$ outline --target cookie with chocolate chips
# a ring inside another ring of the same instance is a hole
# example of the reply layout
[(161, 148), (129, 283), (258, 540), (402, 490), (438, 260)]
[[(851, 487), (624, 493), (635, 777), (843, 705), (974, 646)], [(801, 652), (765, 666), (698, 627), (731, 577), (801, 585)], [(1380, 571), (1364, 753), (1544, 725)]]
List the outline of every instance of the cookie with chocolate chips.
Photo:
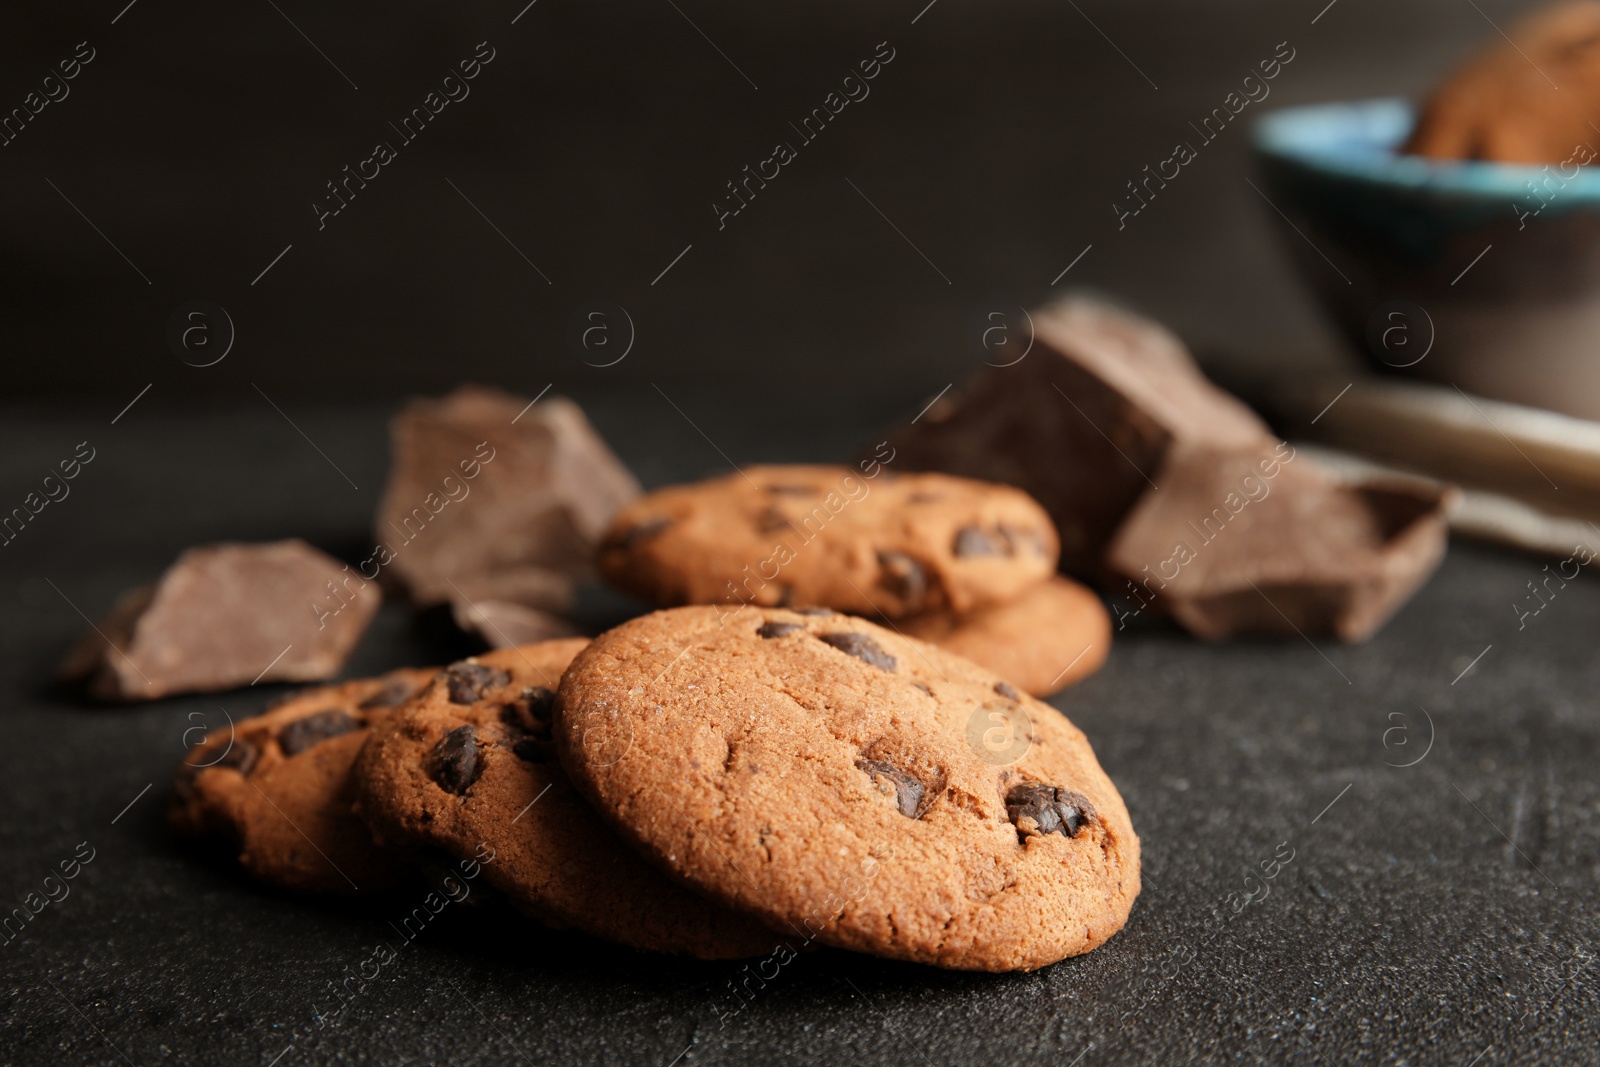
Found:
[(380, 842), (401, 849), (440, 849), (458, 858), (481, 860), (484, 877), (517, 908), (553, 926), (570, 926), (635, 948), (713, 958), (736, 958), (770, 953), (775, 937), (756, 921), (676, 885), (641, 859), (580, 799), (555, 759), (551, 734), (559, 678), (586, 640), (567, 638), (493, 651), (448, 667), (430, 687), (372, 733), (356, 764), (358, 810)]
[[(227, 838), (238, 843), (240, 865), (260, 880), (286, 889), (314, 893), (351, 894), (388, 889), (399, 882), (406, 868), (399, 859), (378, 848), (353, 812), (349, 770), (370, 728), (429, 681), (436, 672), (431, 669), (405, 669), (374, 678), (303, 690), (264, 714), (230, 725), (206, 724), (205, 736), (180, 762), (168, 811), (170, 824), (184, 833)], [(197, 722), (189, 737), (202, 732)]]
[(554, 729), (555, 750), (576, 785), (628, 840), (685, 884), (762, 919), (793, 947), (814, 942), (951, 968), (999, 971), (1033, 969), (1094, 948), (1122, 927), (1140, 887), (1139, 844), (1121, 798), (1080, 731), (1056, 711), (964, 658), (849, 615), (769, 608), (698, 606), (655, 612), (603, 634), (577, 656), (562, 680)]
[(930, 613), (895, 621), (900, 632), (935, 644), (990, 669), (1027, 693), (1044, 698), (1094, 673), (1102, 665), (1109, 651), (1112, 631), (1110, 615), (1097, 595), (1085, 586), (1059, 575), (1030, 588), (1015, 600), (962, 615), (946, 612)]
[(710, 481), (666, 488), (644, 496), (618, 513), (598, 554), (601, 571), (618, 587), (662, 606), (692, 603), (819, 604), (860, 613), (898, 617), (928, 611), (965, 612), (1011, 599), (1054, 572), (1058, 551), (1057, 534), (1045, 510), (1019, 489), (941, 474), (867, 476), (844, 466), (761, 466)]

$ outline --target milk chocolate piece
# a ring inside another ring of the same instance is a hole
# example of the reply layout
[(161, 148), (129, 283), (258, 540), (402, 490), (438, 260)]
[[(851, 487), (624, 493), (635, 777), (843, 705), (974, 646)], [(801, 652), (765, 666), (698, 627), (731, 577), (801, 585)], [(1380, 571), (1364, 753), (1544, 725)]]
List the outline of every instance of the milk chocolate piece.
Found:
[(1107, 553), (1107, 566), (1123, 579), (1111, 587), (1113, 612), (1122, 625), (1146, 611), (1167, 612), (1198, 637), (1221, 638), (1240, 633), (1333, 635), (1344, 641), (1365, 641), (1423, 582), (1441, 561), (1447, 541), (1446, 518), (1457, 491), (1413, 480), (1340, 485), (1284, 443), (1270, 449), (1227, 452), (1182, 448), (1171, 454), (1155, 476), (1161, 488), (1147, 492), (1123, 524)]
[(569, 582), (590, 575), (597, 544), (617, 510), (640, 493), (637, 482), (599, 437), (576, 404), (561, 397), (545, 397), (530, 406), (528, 400), (485, 387), (463, 386), (443, 399), (414, 400), (391, 421), (393, 467), (377, 519), (376, 538), (393, 555), (384, 568), (401, 581), (420, 605), (490, 599), (510, 601), (545, 610), (561, 610), (570, 596)]
[(62, 664), (62, 677), (87, 680), (90, 694), (105, 700), (151, 700), (178, 693), (228, 689), (258, 681), (318, 681), (336, 674), (377, 610), (381, 597), (376, 584), (298, 539), (264, 544), (227, 543), (193, 548), (183, 553), (156, 584), (125, 593), (96, 631), (88, 633)]
[(937, 470), (1015, 485), (1027, 491), (1048, 510), (1060, 533), (1062, 570), (1087, 577), (1098, 577), (1104, 548), (1124, 516), (1150, 487), (1169, 452), (1179, 444), (1225, 450), (1269, 446), (1274, 440), (1265, 424), (1244, 404), (1207, 381), (1179, 340), (1159, 325), (1094, 301), (1075, 297), (1033, 313), (1034, 343), (1029, 355), (1014, 365), (985, 369), (954, 398), (942, 400), (916, 422), (891, 434), (896, 469)]

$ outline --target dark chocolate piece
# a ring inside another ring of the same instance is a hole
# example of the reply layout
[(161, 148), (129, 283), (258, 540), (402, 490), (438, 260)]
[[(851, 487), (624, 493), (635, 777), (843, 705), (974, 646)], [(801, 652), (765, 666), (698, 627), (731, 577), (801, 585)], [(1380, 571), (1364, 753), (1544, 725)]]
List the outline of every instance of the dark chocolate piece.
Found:
[(428, 770), (429, 776), (445, 790), (462, 796), (477, 779), (482, 771), (476, 728), (470, 724), (455, 728), (445, 735), (435, 747), (429, 757)]
[(381, 599), (377, 585), (302, 541), (292, 540), (261, 544), (226, 543), (190, 549), (182, 554), (155, 585), (125, 593), (108, 617), (71, 652), (61, 668), (66, 678), (86, 678), (91, 695), (106, 700), (152, 700), (179, 693), (227, 690), (256, 682), (324, 680), (337, 673), (375, 613)]
[(888, 672), (894, 672), (897, 667), (897, 661), (895, 657), (883, 649), (870, 637), (864, 634), (853, 632), (840, 632), (818, 635), (821, 641), (843, 652), (856, 657), (873, 666)]
[(1019, 840), (1059, 832), (1069, 838), (1074, 837), (1083, 824), (1095, 814), (1092, 805), (1081, 793), (1036, 782), (1025, 782), (1012, 787), (1004, 797), (1008, 816), (1017, 828)]
[(878, 779), (886, 779), (892, 786), (900, 813), (908, 818), (917, 818), (920, 814), (925, 788), (920, 780), (890, 763), (880, 760), (861, 758), (856, 761), (857, 768), (865, 772), (877, 783)]
[(285, 756), (293, 756), (323, 741), (361, 728), (361, 722), (341, 709), (329, 708), (308, 714), (283, 726), (277, 736), (279, 747)]

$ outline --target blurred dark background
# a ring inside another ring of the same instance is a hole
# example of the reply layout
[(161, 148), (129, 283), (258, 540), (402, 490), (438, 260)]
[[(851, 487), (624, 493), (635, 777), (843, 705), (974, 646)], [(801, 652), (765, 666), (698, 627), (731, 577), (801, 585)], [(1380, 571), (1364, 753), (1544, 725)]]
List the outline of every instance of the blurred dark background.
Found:
[[(467, 377), (526, 391), (707, 384), (770, 389), (791, 385), (902, 393), (911, 408), (977, 364), (974, 322), (1076, 285), (1102, 290), (1170, 324), (1215, 365), (1338, 361), (1342, 348), (1285, 266), (1268, 206), (1251, 187), (1246, 122), (1236, 122), (1122, 231), (1111, 203), (1283, 41), (1296, 56), (1242, 120), (1286, 104), (1390, 94), (1415, 95), (1527, 5), (1463, 0), (1163, 3), (926, 1), (755, 6), (707, 0), (510, 0), (454, 6), (252, 0), (232, 5), (103, 0), (87, 4), (12, 6), (0, 19), (0, 108), (9, 113), (85, 40), (96, 56), (0, 153), (6, 246), (0, 295), (7, 395), (89, 397), (109, 414), (152, 381), (148, 404), (261, 405), (252, 383), (277, 400), (336, 403), (442, 390)], [(226, 308), (238, 335), (226, 359), (211, 368), (186, 367), (167, 343), (168, 319), (194, 298)], [(567, 338), (576, 311), (597, 300), (625, 308), (638, 336), (625, 361), (587, 367)], [(812, 144), (802, 146), (791, 128), (886, 40), (895, 58)], [(483, 41), (495, 59), (408, 145), (391, 129)], [(799, 156), (720, 232), (712, 204), (783, 139)], [(384, 139), (399, 155), (321, 231), (312, 204)]]

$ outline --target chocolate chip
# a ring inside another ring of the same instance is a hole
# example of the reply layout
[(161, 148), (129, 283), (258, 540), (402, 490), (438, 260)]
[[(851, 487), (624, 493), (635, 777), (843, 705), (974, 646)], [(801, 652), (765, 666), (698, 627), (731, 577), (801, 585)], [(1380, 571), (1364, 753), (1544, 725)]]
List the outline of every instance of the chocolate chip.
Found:
[(933, 492), (919, 491), (911, 494), (908, 498), (908, 503), (917, 504), (932, 503), (942, 499), (942, 494)]
[(477, 779), (482, 772), (476, 728), (471, 725), (463, 725), (448, 732), (434, 748), (429, 758), (428, 772), (431, 778), (443, 788), (458, 795), (463, 795)]
[(922, 605), (927, 589), (926, 575), (922, 566), (912, 557), (897, 551), (878, 552), (877, 557), (881, 568), (880, 583), (895, 596), (904, 602), (909, 610), (915, 611)]
[(759, 532), (770, 533), (792, 527), (792, 523), (781, 511), (774, 507), (768, 506), (759, 513), (756, 520), (757, 527)]
[(993, 687), (995, 691), (1001, 696), (1014, 701), (1020, 701), (1022, 698), (1022, 694), (1010, 684), (1004, 681), (998, 681)]
[(502, 706), (500, 717), (503, 722), (519, 731), (549, 736), (556, 694), (550, 689), (542, 687), (525, 687), (517, 699)]
[(758, 636), (769, 639), (780, 637), (790, 633), (805, 629), (802, 625), (793, 623), (774, 621), (770, 621), (763, 624), (757, 631)]
[(209, 766), (229, 766), (242, 774), (249, 774), (256, 764), (256, 746), (241, 737), (234, 737), (234, 744), (230, 744), (219, 760), (194, 760), (202, 771)]
[(803, 615), (824, 617), (836, 614), (833, 610), (824, 607), (808, 606), (790, 608), (794, 613)]
[(285, 756), (293, 756), (325, 740), (359, 729), (362, 725), (359, 720), (339, 708), (329, 708), (306, 715), (287, 724), (277, 733), (279, 746)]
[(630, 550), (641, 542), (657, 536), (673, 524), (673, 520), (668, 518), (652, 518), (635, 523), (607, 537), (602, 547), (603, 550)]
[(882, 761), (862, 758), (856, 761), (856, 767), (869, 775), (877, 786), (879, 778), (887, 779), (894, 789), (898, 808), (901, 814), (910, 818), (918, 818), (924, 793), (924, 786), (920, 781), (892, 764)]
[(912, 685), (931, 697), (934, 695), (932, 689), (926, 684), (920, 681), (913, 681)]
[(388, 708), (396, 706), (413, 694), (416, 688), (414, 684), (402, 678), (397, 678), (391, 680), (359, 704), (360, 709)]
[(883, 649), (870, 636), (852, 631), (818, 635), (821, 641), (841, 651), (858, 658), (871, 665), (888, 672), (894, 672), (897, 667), (897, 661), (895, 657)]
[(449, 666), (444, 672), (450, 703), (469, 705), (482, 698), (486, 690), (508, 684), (512, 678), (509, 672), (468, 661), (462, 661)]
[(770, 484), (764, 487), (767, 492), (782, 495), (802, 495), (809, 496), (814, 495), (819, 491), (811, 486), (796, 484), (783, 484)]
[(957, 531), (953, 543), (953, 553), (958, 558), (968, 558), (997, 555), (1003, 551), (1002, 546), (986, 532), (977, 526), (964, 526)]
[(1037, 529), (1018, 527), (1002, 524), (999, 528), (1000, 535), (1006, 540), (1009, 555), (1014, 555), (1024, 549), (1036, 555), (1042, 556), (1046, 554), (1045, 540)]
[(1042, 836), (1053, 832), (1060, 833), (1069, 838), (1074, 837), (1082, 825), (1095, 814), (1092, 805), (1081, 793), (1036, 782), (1025, 782), (1011, 788), (1005, 798), (1006, 813), (1017, 828), (1019, 840), (1032, 836)]

